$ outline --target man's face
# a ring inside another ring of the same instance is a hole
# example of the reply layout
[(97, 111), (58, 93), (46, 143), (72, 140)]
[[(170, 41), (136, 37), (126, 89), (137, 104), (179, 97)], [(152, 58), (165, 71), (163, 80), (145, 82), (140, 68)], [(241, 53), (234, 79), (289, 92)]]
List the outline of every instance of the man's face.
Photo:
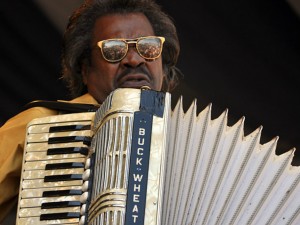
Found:
[(97, 45), (97, 42), (108, 39), (117, 38), (133, 39), (144, 36), (154, 36), (154, 31), (149, 21), (143, 14), (137, 13), (132, 13), (128, 14), (113, 14), (104, 16), (97, 19), (94, 28), (92, 42), (93, 49), (91, 53), (91, 66), (87, 65), (83, 66), (83, 79), (88, 88), (88, 92), (101, 104), (111, 92), (117, 88), (126, 87), (139, 88), (143, 86), (148, 86), (154, 90), (161, 90), (163, 79), (162, 59), (160, 57), (153, 61), (147, 61), (138, 54), (134, 45), (129, 47), (127, 55), (121, 61), (113, 63), (106, 61), (103, 57), (100, 49)]

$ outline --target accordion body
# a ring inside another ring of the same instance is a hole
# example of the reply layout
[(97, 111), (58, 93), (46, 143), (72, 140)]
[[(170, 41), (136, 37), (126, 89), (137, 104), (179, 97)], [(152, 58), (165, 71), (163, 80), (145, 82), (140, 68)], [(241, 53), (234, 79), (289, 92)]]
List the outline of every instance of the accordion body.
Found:
[(28, 126), (27, 131), (16, 224), (54, 224), (127, 225), (137, 224), (142, 225), (205, 224), (209, 225), (222, 224), (300, 224), (300, 168), (291, 165), (294, 149), (279, 156), (275, 154), (277, 137), (265, 144), (260, 144), (261, 127), (244, 137), (244, 117), (232, 126), (227, 126), (227, 110), (216, 119), (211, 119), (211, 104), (197, 115), (196, 101), (191, 105), (187, 112), (183, 111), (181, 98), (171, 111), (171, 94), (148, 90), (128, 89), (118, 89), (111, 94), (96, 112), (68, 114), (35, 119)]

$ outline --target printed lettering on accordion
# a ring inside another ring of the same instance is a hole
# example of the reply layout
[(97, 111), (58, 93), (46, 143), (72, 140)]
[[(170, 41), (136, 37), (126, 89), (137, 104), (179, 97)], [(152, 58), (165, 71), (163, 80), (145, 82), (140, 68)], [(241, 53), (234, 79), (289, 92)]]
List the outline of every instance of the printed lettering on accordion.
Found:
[(227, 126), (227, 111), (215, 119), (211, 119), (211, 104), (197, 115), (196, 100), (185, 113), (182, 108), (181, 98), (172, 112), (170, 104), (171, 94), (148, 90), (128, 89), (118, 89), (110, 95), (96, 113), (80, 113), (55, 116), (33, 120), (28, 126), (26, 139), (18, 208), (17, 224), (54, 224), (127, 225), (135, 224), (144, 225), (205, 224), (209, 225), (222, 224), (300, 224), (300, 168), (291, 165), (294, 149), (279, 156), (275, 154), (277, 137), (265, 144), (260, 144), (261, 127), (244, 137), (244, 117), (232, 126)]

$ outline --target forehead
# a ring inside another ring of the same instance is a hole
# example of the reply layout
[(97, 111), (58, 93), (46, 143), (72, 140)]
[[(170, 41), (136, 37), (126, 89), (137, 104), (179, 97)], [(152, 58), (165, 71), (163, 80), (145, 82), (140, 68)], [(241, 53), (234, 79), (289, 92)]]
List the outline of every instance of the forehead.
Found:
[(93, 31), (93, 41), (95, 42), (106, 39), (115, 38), (134, 38), (142, 36), (149, 36), (154, 35), (154, 31), (149, 21), (145, 15), (141, 13), (129, 13), (127, 14), (111, 14), (102, 16), (96, 20)]

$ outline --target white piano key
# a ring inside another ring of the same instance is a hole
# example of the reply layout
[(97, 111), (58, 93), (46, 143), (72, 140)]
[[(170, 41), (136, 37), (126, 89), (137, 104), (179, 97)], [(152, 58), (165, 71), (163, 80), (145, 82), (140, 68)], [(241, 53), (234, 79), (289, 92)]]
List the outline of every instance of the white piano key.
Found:
[(29, 152), (31, 153), (26, 153), (25, 158), (26, 161), (31, 161), (48, 160), (53, 160), (64, 159), (81, 158), (86, 158), (86, 156), (82, 154), (78, 153), (74, 154), (65, 154), (51, 155), (47, 155), (47, 153), (45, 152)]
[(89, 179), (91, 173), (90, 169), (88, 169), (84, 171), (83, 176), (83, 180), (86, 181)]
[(32, 225), (36, 224), (41, 225), (52, 225), (61, 224), (74, 225), (78, 225), (79, 221), (79, 218), (67, 219), (60, 219), (54, 220), (40, 221), (40, 218), (38, 217), (33, 217), (31, 218), (19, 218), (18, 221), (18, 225)]
[(86, 204), (82, 204), (81, 209), (80, 207), (80, 211), (81, 215), (84, 215), (87, 211), (87, 205)]
[(31, 126), (35, 126), (37, 124), (45, 124), (66, 123), (70, 123), (76, 121), (87, 121), (91, 123), (91, 122), (94, 118), (95, 113), (93, 112), (86, 112), (84, 113), (78, 113), (61, 115), (38, 118), (37, 118), (31, 121), (28, 126), (28, 128), (29, 130)]
[(52, 197), (39, 198), (21, 199), (19, 206), (20, 204), (20, 208), (41, 207), (42, 203), (55, 202), (72, 201), (80, 201), (80, 197), (82, 196), (78, 195), (80, 196), (70, 196)]
[(27, 135), (27, 142), (31, 143), (40, 142), (48, 142), (49, 138), (60, 137), (80, 136), (86, 136), (91, 137), (92, 135), (92, 131), (90, 130), (84, 130), (80, 131), (63, 132), (55, 133), (41, 133), (31, 134)]
[(54, 187), (71, 186), (78, 186), (83, 184), (82, 180), (67, 181), (51, 182), (44, 182), (44, 179), (36, 179), (34, 180), (23, 180), (21, 185), (23, 189), (32, 189), (39, 188)]
[(81, 216), (79, 223), (79, 225), (84, 225), (86, 221), (84, 220), (86, 220), (85, 216)]
[(29, 189), (23, 189), (20, 193), (22, 199), (29, 198), (38, 198), (43, 197), (43, 193), (49, 191), (55, 191), (72, 190), (81, 190), (82, 186), (80, 185), (78, 186), (60, 187), (51, 187), (47, 188)]
[(71, 126), (69, 125), (90, 125), (90, 121), (77, 121), (73, 122), (69, 122), (59, 123), (45, 124), (41, 124), (33, 125), (28, 128), (27, 132), (31, 134), (36, 133), (49, 133), (50, 127)]
[(60, 213), (69, 212), (80, 212), (80, 206), (76, 206), (78, 207), (73, 207), (59, 208), (45, 209), (41, 209), (41, 207), (27, 208), (21, 208), (19, 211), (18, 216), (21, 217), (34, 217), (39, 216), (42, 214)]
[(91, 165), (91, 160), (92, 159), (88, 158), (87, 157), (85, 165), (85, 169), (89, 169)]
[(32, 161), (28, 161), (24, 163), (23, 168), (25, 170), (34, 170), (45, 169), (45, 167), (47, 164), (62, 163), (70, 163), (72, 162), (85, 163), (85, 158), (80, 158), (74, 159), (70, 158), (72, 159), (62, 159), (54, 160)]
[(49, 149), (53, 148), (57, 148), (74, 147), (89, 147), (81, 142), (76, 142), (64, 143), (48, 144), (48, 142), (44, 142), (42, 143), (28, 143), (25, 148), (26, 152), (46, 151)]
[(64, 175), (69, 174), (83, 174), (84, 170), (84, 168), (74, 168), (70, 169), (66, 169), (48, 170), (40, 170), (24, 171), (23, 175), (23, 179), (37, 179), (42, 178), (42, 179), (46, 176)]
[(88, 192), (84, 192), (81, 196), (80, 199), (81, 203), (86, 203), (88, 198), (89, 194)]

